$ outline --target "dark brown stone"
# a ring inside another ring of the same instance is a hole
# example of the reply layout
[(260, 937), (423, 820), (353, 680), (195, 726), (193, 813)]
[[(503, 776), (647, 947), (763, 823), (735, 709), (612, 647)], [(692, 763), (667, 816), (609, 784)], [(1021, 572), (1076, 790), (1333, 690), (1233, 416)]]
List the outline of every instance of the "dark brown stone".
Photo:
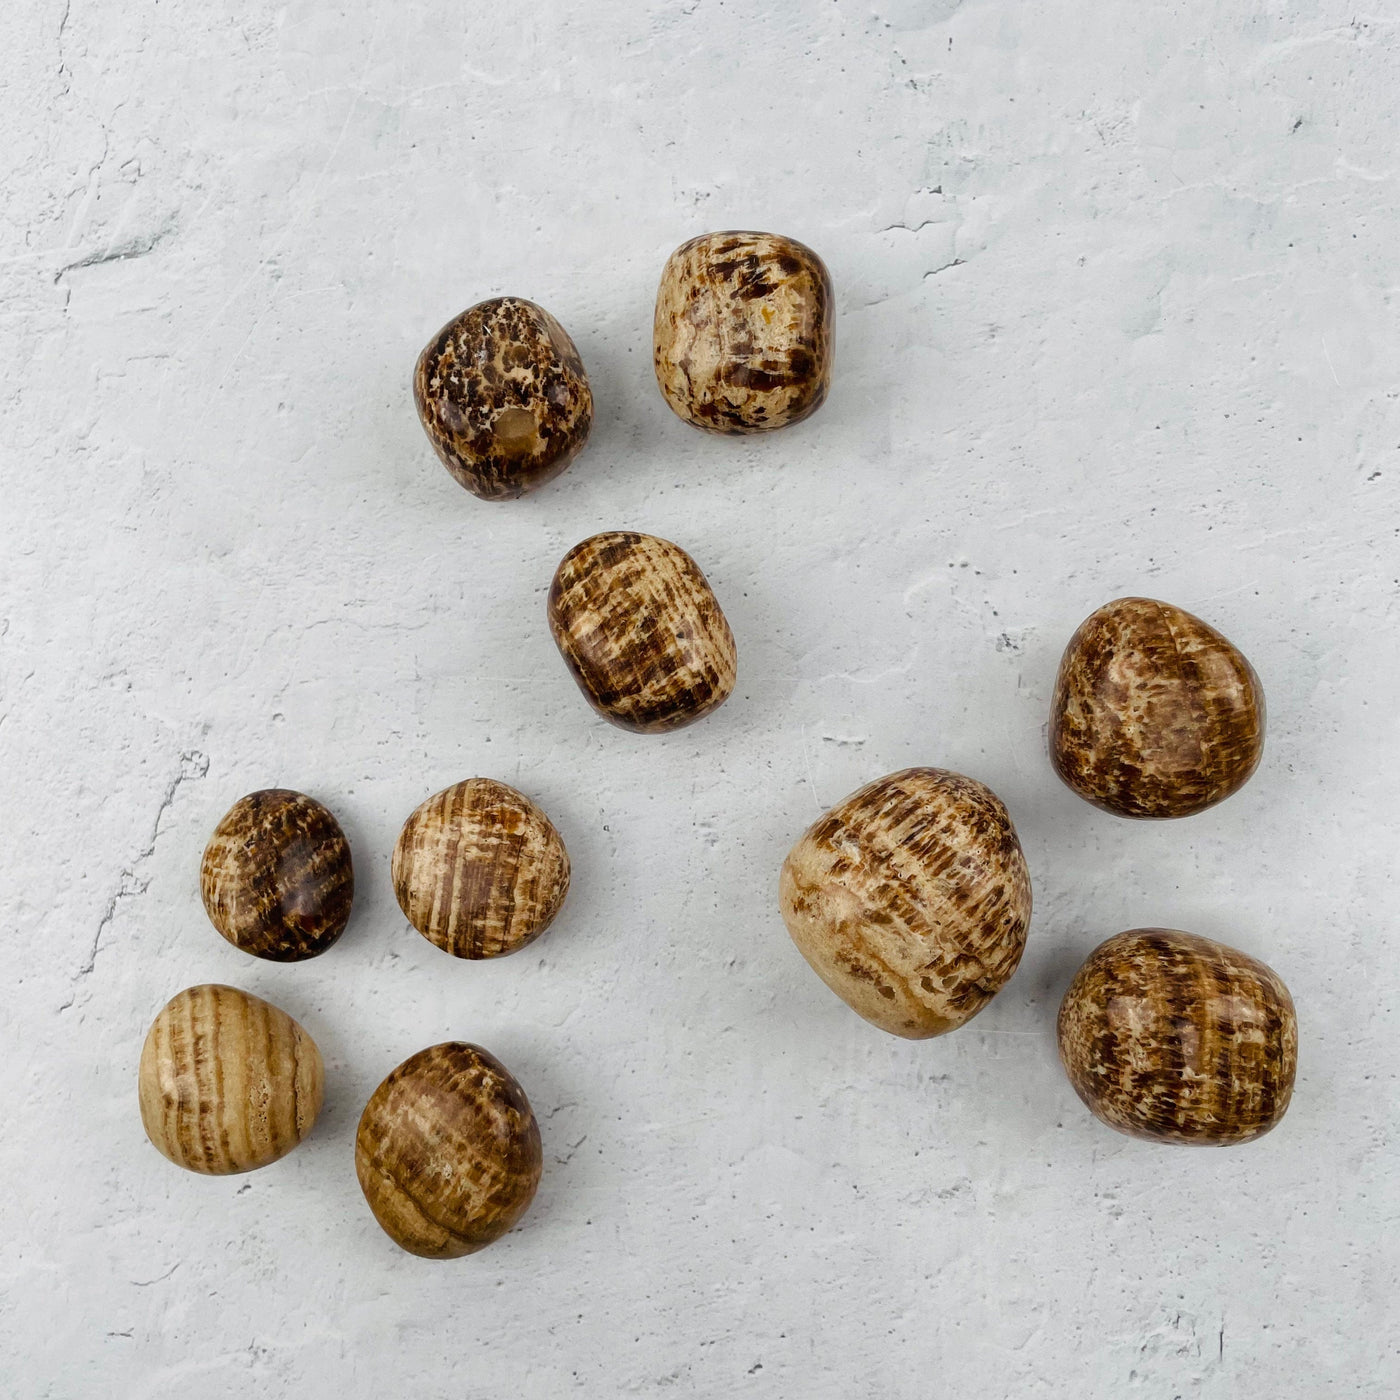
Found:
[(1259, 1138), (1277, 1124), (1289, 1105), (1296, 1070), (1297, 1032), (1293, 1003), (1285, 985), (1267, 965), (1217, 942), (1175, 930), (1151, 928), (1120, 933), (1099, 946), (1078, 971), (1065, 994), (1057, 1021), (1060, 1056), (1075, 1090), (1092, 1112), (1108, 1125), (1130, 1135), (1169, 1142), (1229, 1145)]
[(558, 476), (584, 448), (591, 427), (593, 410), (591, 390), (575, 345), (557, 320), (539, 306), (519, 298), (503, 297), (480, 303), (449, 322), (422, 351), (414, 372), (414, 395), (421, 422), (439, 458), (461, 485), (483, 500), (516, 498)]
[(547, 601), (551, 634), (584, 695), (599, 713), (621, 727), (640, 732), (659, 732), (683, 727), (718, 707), (732, 693), (738, 665), (734, 639), (719, 604), (698, 566), (680, 546), (652, 536), (628, 532), (609, 532), (586, 539), (569, 552), (558, 566)]
[(255, 792), (240, 799), (220, 821), (204, 853), (201, 868), (201, 893), (210, 921), (230, 943), (248, 953), (271, 961), (292, 962), (318, 956), (338, 940), (348, 921), (355, 889), (349, 845), (334, 815), (317, 800), (292, 790), (271, 789)]
[(456, 1258), (478, 1251), (507, 1233), (523, 1216), (535, 1195), (542, 1169), (542, 1147), (537, 1123), (524, 1091), (505, 1067), (483, 1048), (462, 1042), (448, 1042), (420, 1051), (395, 1069), (373, 1093), (363, 1112), (356, 1137), (355, 1166), (362, 1191), (379, 1224), (405, 1251), (427, 1258)]
[(1264, 696), (1258, 679), (1245, 657), (1217, 631), (1182, 609), (1146, 598), (1119, 598), (1094, 613), (1077, 629), (1061, 660), (1051, 711), (1050, 747), (1053, 766), (1066, 784), (1097, 807), (1124, 817), (1169, 818), (1198, 813), (1236, 792), (1254, 772), (1262, 755), (1265, 726)]

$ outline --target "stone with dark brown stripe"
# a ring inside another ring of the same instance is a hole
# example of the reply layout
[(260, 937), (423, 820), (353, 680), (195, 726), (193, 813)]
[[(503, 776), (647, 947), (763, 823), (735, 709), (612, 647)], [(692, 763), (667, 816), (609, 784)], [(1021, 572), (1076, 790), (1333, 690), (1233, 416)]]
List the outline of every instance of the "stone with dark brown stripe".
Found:
[(1170, 818), (1198, 813), (1236, 792), (1254, 772), (1262, 755), (1265, 727), (1264, 695), (1257, 676), (1245, 657), (1220, 632), (1178, 607), (1146, 598), (1130, 597), (1113, 601), (1090, 616), (1076, 631), (1061, 660), (1051, 711), (1050, 748), (1053, 765), (1064, 782), (1092, 804), (1123, 817)]
[(1178, 930), (1147, 928), (1120, 933), (1099, 946), (1078, 971), (1065, 994), (1058, 1017), (1059, 1053), (1076, 1093), (1099, 1119), (1123, 1133), (1159, 1141), (1216, 1145), (1244, 1143), (1264, 1135), (1282, 1119), (1291, 1099), (1297, 1060), (1297, 1025), (1291, 996), (1281, 979), (1265, 964), (1223, 944)]
[(477, 304), (450, 321), (421, 352), (414, 372), (414, 396), (421, 422), (438, 457), (461, 485), (485, 501), (516, 498), (546, 483), (564, 471), (585, 446), (594, 416), (591, 389), (576, 347), (559, 322), (543, 308), (521, 298), (500, 297)]
[(834, 338), (834, 306), (830, 273), (814, 251), (793, 239), (761, 232), (729, 231), (694, 237), (670, 255), (662, 275), (654, 315), (654, 365), (658, 386), (669, 405), (683, 420), (708, 431), (725, 434), (762, 432), (802, 421), (820, 408), (829, 390)]
[(1012, 976), (1021, 958), (1031, 915), (1031, 886), (1020, 844), (1005, 807), (989, 789), (973, 779), (937, 768), (912, 768), (886, 776), (858, 790), (820, 818), (797, 842), (781, 868), (780, 897), (783, 916), (793, 941), (822, 980), (864, 1018), (895, 1035), (921, 1040), (954, 1030), (979, 1012)]
[(214, 927), (233, 945), (256, 956), (280, 963), (316, 957), (338, 940), (349, 918), (355, 888), (350, 848), (336, 817), (317, 800), (292, 790), (270, 789), (243, 796), (222, 818), (204, 852), (201, 868), (201, 890), (204, 906)]
[(681, 547), (660, 538), (632, 532), (608, 532), (590, 538), (571, 549), (558, 566), (548, 597), (548, 621), (554, 640), (583, 694), (598, 712), (620, 727), (638, 732), (662, 732), (687, 725), (716, 709), (732, 693), (737, 673), (737, 652), (730, 627), (702, 571)]
[(310, 1035), (284, 1011), (232, 986), (207, 984), (189, 988), (170, 1000), (155, 1019), (143, 1045), (138, 1074), (140, 1111), (151, 1143), (176, 1165), (202, 1174), (230, 1174), (251, 1170), (278, 1160), (304, 1139), (311, 1130), (322, 1104), (324, 1075), (320, 1053)]
[(570, 881), (570, 862), (563, 841), (544, 811), (517, 790), (491, 779), (475, 778), (457, 783), (423, 802), (404, 823), (392, 857), (392, 879), (398, 903), (411, 924), (431, 942), (459, 958), (482, 959), (508, 955), (531, 943), (547, 929), (563, 904)]
[(364, 1195), (379, 1224), (402, 1249), (421, 1257), (447, 1259), (474, 1253), (501, 1237), (521, 1219), (534, 1197), (542, 1170), (542, 1148), (537, 1124), (524, 1090), (499, 1060), (478, 1046), (450, 1041), (421, 1051), (396, 1068), (372, 1094), (359, 1123), (355, 1152), (356, 1171)]

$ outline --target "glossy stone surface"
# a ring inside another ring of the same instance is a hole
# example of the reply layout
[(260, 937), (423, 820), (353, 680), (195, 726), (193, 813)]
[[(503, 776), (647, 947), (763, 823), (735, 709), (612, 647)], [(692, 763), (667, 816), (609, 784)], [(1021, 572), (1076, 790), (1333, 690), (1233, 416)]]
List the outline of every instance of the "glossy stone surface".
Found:
[(244, 1172), (275, 1162), (309, 1134), (322, 1104), (324, 1077), (321, 1056), (311, 1036), (284, 1011), (246, 992), (223, 985), (199, 985), (179, 993), (159, 1012), (144, 1042), (138, 1073), (140, 1111), (149, 1140), (171, 1161), (193, 1172), (216, 1175)]
[(801, 421), (819, 409), (829, 390), (833, 352), (834, 312), (831, 278), (821, 259), (811, 249), (791, 238), (760, 232), (734, 231), (707, 234), (684, 243), (670, 256), (661, 277), (654, 317), (654, 367), (659, 388), (669, 405), (682, 419), (710, 432), (730, 434), (768, 431)]
[(515, 789), (490, 779), (474, 778), (453, 785), (420, 804), (403, 825), (393, 853), (392, 878), (398, 903), (411, 924), (436, 946), (460, 958), (481, 959), (507, 955), (531, 943), (546, 930), (562, 906), (570, 881), (570, 861), (562, 840), (543, 810)]
[(421, 352), (414, 372), (414, 396), (421, 422), (439, 458), (461, 485), (483, 500), (517, 498), (559, 475), (583, 449), (591, 429), (593, 410), (591, 390), (577, 349), (558, 321), (542, 308), (521, 298), (501, 297), (477, 304), (450, 321)]
[(536, 1192), (542, 1168), (542, 1146), (536, 1120), (522, 1087), (496, 1058), (479, 1046), (449, 1041), (418, 1052), (393, 1071), (375, 1090), (361, 1116), (355, 1144), (355, 1167), (362, 1191), (379, 1224), (402, 1249), (425, 1258), (455, 1258), (476, 1252), (508, 1232), (524, 1215)]
[(1285, 985), (1267, 965), (1222, 944), (1178, 930), (1147, 928), (1120, 933), (1099, 946), (1078, 971), (1064, 996), (1057, 1023), (1061, 1060), (1080, 1099), (1106, 1124), (1130, 1135), (1168, 1142), (1226, 1145), (1250, 1141), (1273, 1129), (1288, 1108), (1296, 1072), (1297, 1032), (1293, 1003)]
[(585, 697), (600, 714), (621, 727), (640, 732), (660, 732), (685, 726), (717, 708), (732, 693), (738, 669), (734, 637), (707, 580), (692, 558), (677, 545), (652, 536), (629, 532), (609, 532), (591, 537), (570, 550), (558, 566), (548, 597), (548, 620), (553, 637)]
[(283, 963), (316, 957), (337, 941), (349, 920), (355, 887), (350, 849), (339, 823), (329, 810), (317, 800), (292, 790), (268, 789), (243, 796), (221, 819), (205, 850), (201, 865), (201, 894), (206, 912), (217, 930), (234, 946), (261, 958)]
[(1023, 951), (1031, 913), (1031, 886), (1020, 844), (1004, 806), (987, 787), (962, 775), (934, 768), (912, 768), (888, 775), (862, 788), (831, 809), (803, 835), (786, 858), (779, 878), (782, 914), (794, 943), (823, 981), (865, 1019), (893, 1034), (915, 1040), (953, 1031), (979, 1012), (1015, 972)]
[(1230, 796), (1248, 780), (1261, 759), (1265, 728), (1264, 696), (1258, 679), (1245, 657), (1222, 634), (1182, 609), (1147, 598), (1129, 597), (1111, 602), (1087, 618), (1071, 639), (1060, 665), (1051, 709), (1050, 750), (1055, 771), (1075, 792), (1102, 809), (1125, 817), (1169, 818), (1195, 814)]

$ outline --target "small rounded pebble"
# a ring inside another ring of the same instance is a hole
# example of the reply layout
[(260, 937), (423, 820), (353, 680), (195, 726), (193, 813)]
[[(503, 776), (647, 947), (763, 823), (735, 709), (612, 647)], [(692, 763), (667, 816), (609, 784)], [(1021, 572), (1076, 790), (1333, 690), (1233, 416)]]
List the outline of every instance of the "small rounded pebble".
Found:
[(570, 882), (570, 862), (563, 841), (545, 813), (520, 792), (495, 780), (476, 778), (457, 783), (423, 802), (404, 823), (392, 857), (392, 879), (398, 903), (411, 924), (430, 942), (459, 958), (482, 959), (508, 955), (530, 944), (548, 928), (563, 904)]
[(271, 961), (294, 962), (318, 956), (339, 939), (350, 916), (355, 880), (349, 845), (334, 815), (317, 800), (292, 790), (274, 789), (255, 792), (240, 799), (221, 820), (204, 852), (201, 869), (201, 895), (210, 920), (226, 940), (243, 951)]
[(232, 987), (207, 984), (189, 988), (172, 999), (156, 1017), (145, 1040), (138, 1070), (141, 1117), (150, 1140), (169, 1160), (193, 1172), (217, 1175), (239, 1173), (267, 1165), (287, 1154), (310, 1133), (322, 1104), (324, 1075), (321, 1057), (311, 1036), (285, 1012), (256, 997)]
[(484, 501), (517, 498), (558, 476), (582, 450), (591, 429), (593, 410), (591, 390), (577, 349), (558, 321), (542, 308), (521, 298), (500, 297), (475, 305), (448, 323), (423, 350), (414, 369), (414, 396), (420, 419), (438, 457), (461, 485)]
[(1024, 949), (1031, 912), (1031, 887), (1020, 843), (1004, 806), (990, 790), (975, 780), (937, 768), (912, 768), (886, 776), (858, 790), (820, 818), (797, 842), (781, 868), (780, 897), (783, 916), (794, 943), (823, 981), (865, 1019), (895, 1035), (918, 1040), (953, 1031), (979, 1012), (1014, 974)]
[(1297, 1030), (1293, 1002), (1283, 982), (1267, 965), (1220, 943), (1177, 930), (1149, 928), (1120, 933), (1099, 946), (1078, 971), (1065, 994), (1058, 1017), (1059, 1054), (1076, 1093), (1100, 1120), (1125, 1134), (1159, 1141), (1220, 1146), (1246, 1142), (1264, 1135), (1282, 1119), (1291, 1098), (1297, 1059)]
[(393, 1071), (373, 1093), (362, 1115), (356, 1138), (355, 1165), (362, 1192), (381, 1227), (405, 1251), (425, 1258), (457, 1258), (478, 1251), (507, 1233), (523, 1216), (535, 1195), (542, 1168), (542, 1149), (537, 1123), (522, 1087), (496, 1058), (478, 1046), (450, 1041), (418, 1052)]
[(585, 697), (600, 714), (620, 727), (638, 732), (661, 732), (686, 726), (717, 708), (732, 693), (738, 668), (734, 637), (709, 584), (692, 558), (680, 546), (652, 536), (628, 532), (610, 532), (594, 536), (571, 549), (558, 566), (548, 598), (548, 623), (558, 648)]
[(671, 254), (661, 277), (654, 317), (654, 368), (661, 393), (678, 416), (699, 428), (722, 434), (762, 432), (797, 423), (814, 413), (826, 399), (830, 381), (834, 333), (833, 293), (829, 273), (817, 254), (794, 239), (762, 232), (728, 231), (694, 237)]
[(1147, 598), (1131, 597), (1113, 601), (1090, 616), (1076, 631), (1062, 658), (1052, 703), (1050, 743), (1052, 763), (1064, 782), (1087, 801), (1115, 815), (1137, 818), (1176, 818), (1200, 812), (1236, 792), (1254, 772), (1262, 755), (1265, 726), (1264, 696), (1257, 676), (1244, 656), (1222, 634), (1182, 609)]

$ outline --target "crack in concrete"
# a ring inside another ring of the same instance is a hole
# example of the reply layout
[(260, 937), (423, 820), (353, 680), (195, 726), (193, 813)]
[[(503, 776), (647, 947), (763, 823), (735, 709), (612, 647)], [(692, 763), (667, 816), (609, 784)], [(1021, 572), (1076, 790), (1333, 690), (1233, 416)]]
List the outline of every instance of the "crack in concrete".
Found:
[[(210, 759), (200, 751), (192, 750), (181, 754), (180, 768), (168, 783), (152, 824), (150, 839), (121, 872), (117, 887), (109, 898), (96, 930), (88, 957), (71, 980), (75, 985), (92, 973), (107, 930), (113, 921), (119, 904), (125, 899), (144, 893), (149, 886), (149, 878), (140, 878), (140, 869), (154, 854), (163, 818), (173, 803), (176, 795), (186, 781), (202, 779), (207, 773)], [(58, 1009), (64, 1010), (73, 1004), (73, 996)]]

